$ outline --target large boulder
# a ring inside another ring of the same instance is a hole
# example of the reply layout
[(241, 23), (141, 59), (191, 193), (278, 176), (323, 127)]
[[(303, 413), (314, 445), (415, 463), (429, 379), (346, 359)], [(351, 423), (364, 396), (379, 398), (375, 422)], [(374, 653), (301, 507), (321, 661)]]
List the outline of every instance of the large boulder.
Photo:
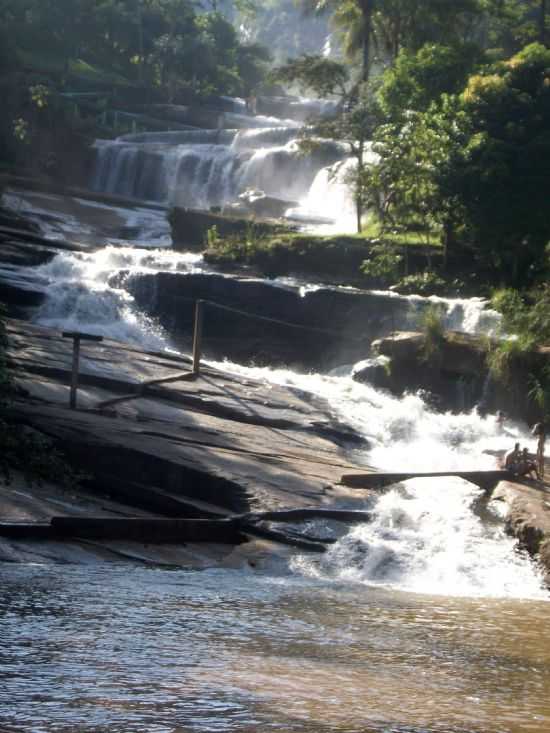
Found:
[(478, 406), (482, 411), (493, 412), (501, 409), (511, 417), (531, 423), (541, 419), (540, 408), (529, 393), (529, 386), (533, 376), (550, 366), (550, 348), (540, 347), (527, 352), (510, 364), (507, 379), (497, 379), (490, 374), (487, 359), (489, 350), (498, 344), (483, 337), (450, 331), (433, 343), (428, 343), (425, 334), (418, 332), (397, 332), (373, 342), (374, 352), (389, 358), (388, 387), (396, 394), (421, 389), (436, 395), (439, 406), (443, 409), (464, 410)]

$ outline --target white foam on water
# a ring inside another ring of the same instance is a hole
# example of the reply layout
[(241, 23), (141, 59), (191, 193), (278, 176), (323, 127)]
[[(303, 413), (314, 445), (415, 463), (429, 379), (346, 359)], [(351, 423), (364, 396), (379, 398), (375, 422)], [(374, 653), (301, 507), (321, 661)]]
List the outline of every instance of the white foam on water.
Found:
[[(506, 536), (497, 510), (488, 510), (491, 521), (483, 521), (472, 509), (483, 494), (479, 488), (460, 478), (411, 479), (367, 504), (374, 517), (371, 523), (355, 527), (335, 544), (321, 559), (301, 555), (292, 561), (292, 570), (315, 578), (376, 585), (418, 593), (469, 596), (549, 599), (542, 587), (542, 577), (534, 563), (517, 549), (517, 542)], [(534, 444), (526, 429), (519, 425), (507, 425), (504, 433), (494, 415), (481, 416), (475, 411), (461, 414), (437, 413), (431, 410), (419, 395), (411, 394), (400, 399), (353, 380), (349, 375), (335, 376), (296, 373), (283, 369), (249, 368), (224, 361), (216, 366), (248, 377), (297, 389), (325, 399), (338, 419), (353, 427), (370, 442), (368, 451), (355, 451), (353, 458), (392, 472), (423, 471), (478, 470), (495, 468), (495, 457), (483, 451), (505, 449), (517, 439), (534, 449)]]
[(350, 175), (355, 165), (354, 159), (349, 158), (345, 160), (323, 168), (317, 173), (307, 194), (300, 202), (300, 206), (287, 212), (287, 216), (299, 220), (319, 219), (319, 224), (308, 228), (320, 234), (353, 233), (357, 231), (356, 209), (350, 188), (346, 183), (346, 177)]
[(493, 335), (500, 331), (501, 314), (488, 307), (488, 300), (479, 297), (463, 298), (447, 298), (439, 296), (423, 296), (418, 294), (404, 295), (388, 290), (370, 290), (372, 294), (407, 302), (410, 306), (409, 310), (411, 325), (417, 325), (419, 313), (430, 305), (440, 309), (444, 328), (448, 330), (456, 330), (472, 334)]
[(125, 287), (126, 280), (134, 275), (164, 272), (201, 272), (202, 256), (194, 253), (180, 253), (169, 250), (163, 250), (108, 246), (94, 253), (61, 253), (48, 263), (33, 270), (35, 277), (42, 281), (46, 299), (35, 315), (34, 320), (41, 325), (68, 330), (78, 330), (99, 334), (112, 339), (134, 343), (150, 349), (168, 348), (168, 338), (159, 326), (135, 307), (133, 298)]
[(482, 521), (472, 510), (472, 504), (481, 492), (467, 482), (454, 478), (438, 479), (414, 479), (382, 495), (373, 507), (373, 521), (354, 528), (327, 551), (320, 561), (302, 555), (292, 562), (293, 569), (310, 577), (352, 582), (432, 595), (548, 599), (548, 594), (542, 587), (542, 576), (526, 555), (518, 551), (515, 540), (505, 535), (501, 524)]

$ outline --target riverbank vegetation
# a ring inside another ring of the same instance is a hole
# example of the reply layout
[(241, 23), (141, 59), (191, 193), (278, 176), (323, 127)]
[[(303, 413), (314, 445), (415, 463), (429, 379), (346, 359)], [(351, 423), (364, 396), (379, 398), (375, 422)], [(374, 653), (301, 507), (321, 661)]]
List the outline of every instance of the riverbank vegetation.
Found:
[(550, 287), (546, 282), (530, 290), (501, 289), (495, 292), (492, 299), (492, 304), (502, 315), (502, 332), (509, 337), (493, 344), (488, 353), (488, 364), (494, 379), (506, 385), (513, 385), (517, 380), (517, 373), (528, 376), (524, 383), (526, 398), (537, 405), (541, 419), (550, 420), (550, 369), (546, 358), (540, 358), (539, 354), (547, 355), (544, 349), (550, 342)]

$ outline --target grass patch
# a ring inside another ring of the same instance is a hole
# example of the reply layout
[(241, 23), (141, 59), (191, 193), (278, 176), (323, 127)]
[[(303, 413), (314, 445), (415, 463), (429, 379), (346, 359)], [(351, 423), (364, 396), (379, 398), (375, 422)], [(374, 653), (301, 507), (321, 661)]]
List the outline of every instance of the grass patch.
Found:
[(438, 247), (442, 247), (442, 232), (435, 230), (427, 230), (416, 227), (400, 227), (390, 228), (383, 226), (381, 222), (375, 218), (371, 218), (364, 227), (361, 233), (354, 235), (360, 238), (371, 240), (378, 239), (386, 243), (398, 246)]
[(424, 336), (423, 357), (423, 361), (427, 362), (437, 360), (440, 358), (445, 340), (445, 332), (443, 324), (443, 311), (441, 307), (432, 305), (424, 313), (421, 320), (422, 329)]
[(320, 276), (331, 281), (362, 281), (360, 267), (370, 250), (370, 241), (349, 236), (334, 237), (307, 235), (295, 233), (276, 235), (266, 235), (258, 232), (253, 225), (241, 234), (224, 237), (208, 235), (208, 247), (204, 255), (207, 262), (219, 265), (243, 265), (255, 268), (270, 277), (292, 274), (304, 274)]

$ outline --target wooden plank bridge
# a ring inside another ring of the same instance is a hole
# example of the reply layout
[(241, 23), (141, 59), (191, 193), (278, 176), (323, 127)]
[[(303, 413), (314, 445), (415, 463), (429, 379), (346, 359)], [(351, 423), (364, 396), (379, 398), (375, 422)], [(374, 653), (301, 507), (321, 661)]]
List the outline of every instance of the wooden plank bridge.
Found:
[(341, 477), (340, 484), (355, 489), (379, 489), (414, 478), (433, 478), (458, 477), (476, 485), (489, 493), (500, 481), (509, 480), (513, 478), (509, 472), (504, 470), (465, 471), (455, 470), (453, 471), (431, 472), (412, 471), (406, 472), (377, 472), (346, 474)]

